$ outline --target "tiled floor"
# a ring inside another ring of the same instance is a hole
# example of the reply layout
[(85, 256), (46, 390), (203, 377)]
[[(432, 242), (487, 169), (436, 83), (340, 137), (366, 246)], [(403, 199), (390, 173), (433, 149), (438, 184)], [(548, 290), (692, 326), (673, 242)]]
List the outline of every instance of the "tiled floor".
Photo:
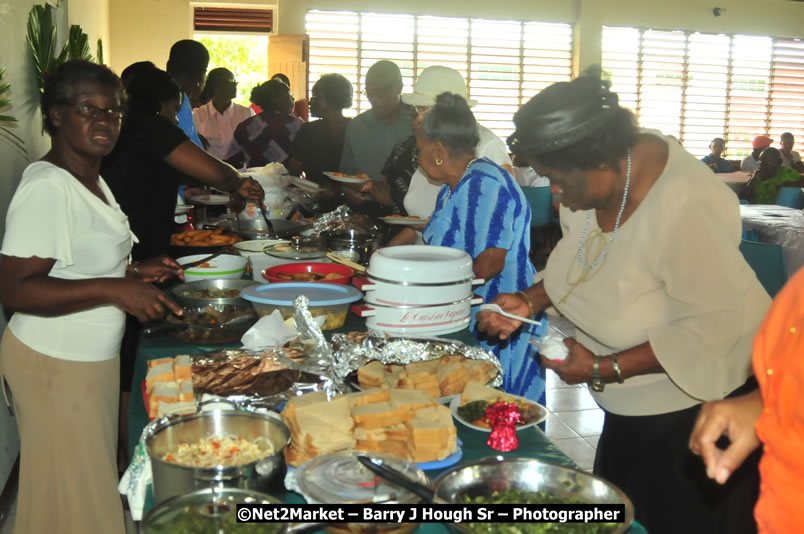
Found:
[[(546, 422), (546, 435), (583, 470), (591, 471), (598, 441), (603, 423), (603, 412), (595, 402), (585, 386), (579, 385), (569, 385), (560, 380), (556, 374), (547, 370), (546, 397), (547, 407), (552, 413)], [(574, 334), (574, 326), (564, 318), (551, 316), (549, 321), (569, 336)]]

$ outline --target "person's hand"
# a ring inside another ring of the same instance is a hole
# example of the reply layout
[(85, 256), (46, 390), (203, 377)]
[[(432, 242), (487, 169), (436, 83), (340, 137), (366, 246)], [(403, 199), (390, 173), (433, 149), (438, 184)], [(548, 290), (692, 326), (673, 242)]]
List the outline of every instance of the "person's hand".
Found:
[[(484, 332), (490, 336), (497, 337), (502, 340), (506, 339), (521, 326), (522, 322), (517, 320), (505, 317), (495, 312), (489, 311), (481, 311), (476, 314), (478, 332)], [(498, 296), (491, 302), (498, 305), (506, 312), (523, 317), (527, 317), (530, 311), (528, 304), (521, 296), (514, 294), (507, 294), (503, 293)]]
[(183, 309), (174, 302), (164, 293), (151, 285), (132, 278), (124, 278), (120, 279), (114, 279), (115, 285), (111, 292), (113, 302), (126, 312), (135, 316), (142, 323), (162, 318), (168, 313), (172, 313), (176, 315), (183, 315)]
[(541, 363), (543, 367), (553, 370), (564, 382), (571, 385), (590, 382), (593, 377), (593, 367), (595, 355), (580, 343), (573, 338), (566, 338), (563, 343), (569, 348), (569, 353), (565, 360), (558, 361), (554, 361), (541, 356)]
[(253, 178), (247, 178), (242, 180), (237, 189), (234, 191), (235, 195), (243, 199), (258, 202), (262, 200), (265, 194), (263, 189), (259, 182)]
[(162, 255), (139, 263), (136, 267), (136, 273), (141, 281), (148, 283), (161, 283), (171, 278), (176, 277), (182, 280), (184, 279), (183, 271), (177, 262), (166, 255)]
[(376, 180), (370, 180), (357, 186), (357, 190), (368, 195), (381, 205), (392, 206), (393, 202), (388, 185)]
[(357, 206), (362, 205), (366, 200), (358, 188), (354, 186), (350, 185), (345, 185), (343, 189), (344, 196), (346, 200), (350, 205)]
[[(726, 400), (705, 403), (701, 408), (689, 441), (689, 447), (692, 452), (702, 457), (706, 467), (707, 476), (724, 485), (730, 476), (760, 444), (755, 430), (755, 426), (762, 413), (762, 400), (758, 390), (750, 394)], [(715, 443), (724, 435), (728, 436), (731, 443), (725, 450), (718, 448)]]

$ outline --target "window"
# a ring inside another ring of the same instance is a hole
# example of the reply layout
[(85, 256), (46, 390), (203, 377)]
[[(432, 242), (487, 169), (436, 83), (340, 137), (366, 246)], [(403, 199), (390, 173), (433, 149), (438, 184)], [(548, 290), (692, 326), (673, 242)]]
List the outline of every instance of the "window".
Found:
[(800, 120), (804, 113), (804, 42), (797, 39), (777, 39), (766, 37), (614, 27), (603, 27), (602, 69), (612, 82), (612, 89), (619, 93), (622, 104), (634, 110), (642, 126), (658, 129), (667, 134), (676, 136), (689, 151), (700, 158), (709, 153), (708, 145), (713, 138), (725, 136), (727, 143), (727, 157), (738, 159), (751, 153), (751, 141), (756, 135), (767, 134), (777, 139), (782, 132), (791, 131), (795, 136), (804, 135), (804, 123)]
[(273, 11), (269, 9), (248, 9), (201, 7), (195, 7), (193, 11), (193, 27), (195, 32), (193, 38), (204, 44), (210, 53), (210, 61), (208, 70), (222, 66), (232, 72), (238, 82), (238, 92), (235, 101), (242, 105), (249, 106), (251, 89), (266, 80), (268, 71), (268, 37), (273, 28)]
[(369, 67), (378, 60), (388, 59), (398, 63), (403, 76), (404, 92), (411, 92), (417, 75), (425, 68), (432, 65), (443, 65), (459, 71), (467, 82), (468, 95), (479, 102), (473, 109), (477, 120), (504, 138), (513, 131), (512, 116), (519, 106), (544, 87), (558, 81), (568, 81), (571, 76), (572, 52), (572, 27), (567, 24), (387, 14), (321, 11), (312, 10), (307, 13), (306, 28), (310, 38), (310, 86), (324, 73), (339, 72), (354, 84), (356, 99), (350, 114), (355, 115), (369, 108), (369, 102), (360, 94), (364, 77)]

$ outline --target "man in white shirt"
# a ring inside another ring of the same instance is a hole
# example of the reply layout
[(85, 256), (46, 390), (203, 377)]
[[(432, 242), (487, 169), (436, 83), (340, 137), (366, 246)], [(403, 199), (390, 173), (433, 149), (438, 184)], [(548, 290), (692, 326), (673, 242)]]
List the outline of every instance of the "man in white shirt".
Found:
[[(239, 151), (234, 141), (233, 134), (236, 127), (242, 122), (255, 114), (252, 109), (232, 102), (237, 93), (237, 83), (233, 74), (225, 68), (216, 68), (209, 72), (202, 98), (209, 98), (208, 102), (193, 111), (193, 116), (198, 132), (208, 143), (207, 151), (217, 158), (225, 161), (236, 155)], [(229, 162), (238, 168), (243, 162)]]
[(788, 132), (784, 132), (780, 138), (780, 150), (782, 157), (782, 162), (783, 166), (791, 168), (799, 172), (804, 172), (804, 164), (802, 164), (800, 155), (797, 151), (793, 151), (792, 149), (794, 145), (794, 137), (792, 133)]

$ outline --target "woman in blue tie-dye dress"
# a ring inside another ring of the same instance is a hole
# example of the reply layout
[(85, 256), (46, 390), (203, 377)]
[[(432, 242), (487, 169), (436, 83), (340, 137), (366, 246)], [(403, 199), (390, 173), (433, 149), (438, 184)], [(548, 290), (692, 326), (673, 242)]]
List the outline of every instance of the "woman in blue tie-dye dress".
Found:
[[(443, 93), (437, 99), (436, 104), (427, 114), (417, 135), (420, 168), (431, 180), (444, 184), (438, 195), (435, 212), (422, 234), (426, 243), (465, 250), (473, 257), (475, 275), (486, 279), (486, 283), (475, 292), (489, 302), (500, 293), (511, 293), (525, 289), (533, 283), (535, 269), (529, 259), (531, 215), (529, 205), (521, 190), (509, 173), (488, 159), (475, 159), (475, 148), (478, 142), (477, 123), (465, 100), (458, 95)], [(530, 344), (531, 331), (524, 328), (504, 342), (490, 343), (479, 337), (480, 345), (498, 355), (504, 371), (503, 390), (544, 403), (544, 372)], [(470, 330), (477, 336), (474, 308)]]

